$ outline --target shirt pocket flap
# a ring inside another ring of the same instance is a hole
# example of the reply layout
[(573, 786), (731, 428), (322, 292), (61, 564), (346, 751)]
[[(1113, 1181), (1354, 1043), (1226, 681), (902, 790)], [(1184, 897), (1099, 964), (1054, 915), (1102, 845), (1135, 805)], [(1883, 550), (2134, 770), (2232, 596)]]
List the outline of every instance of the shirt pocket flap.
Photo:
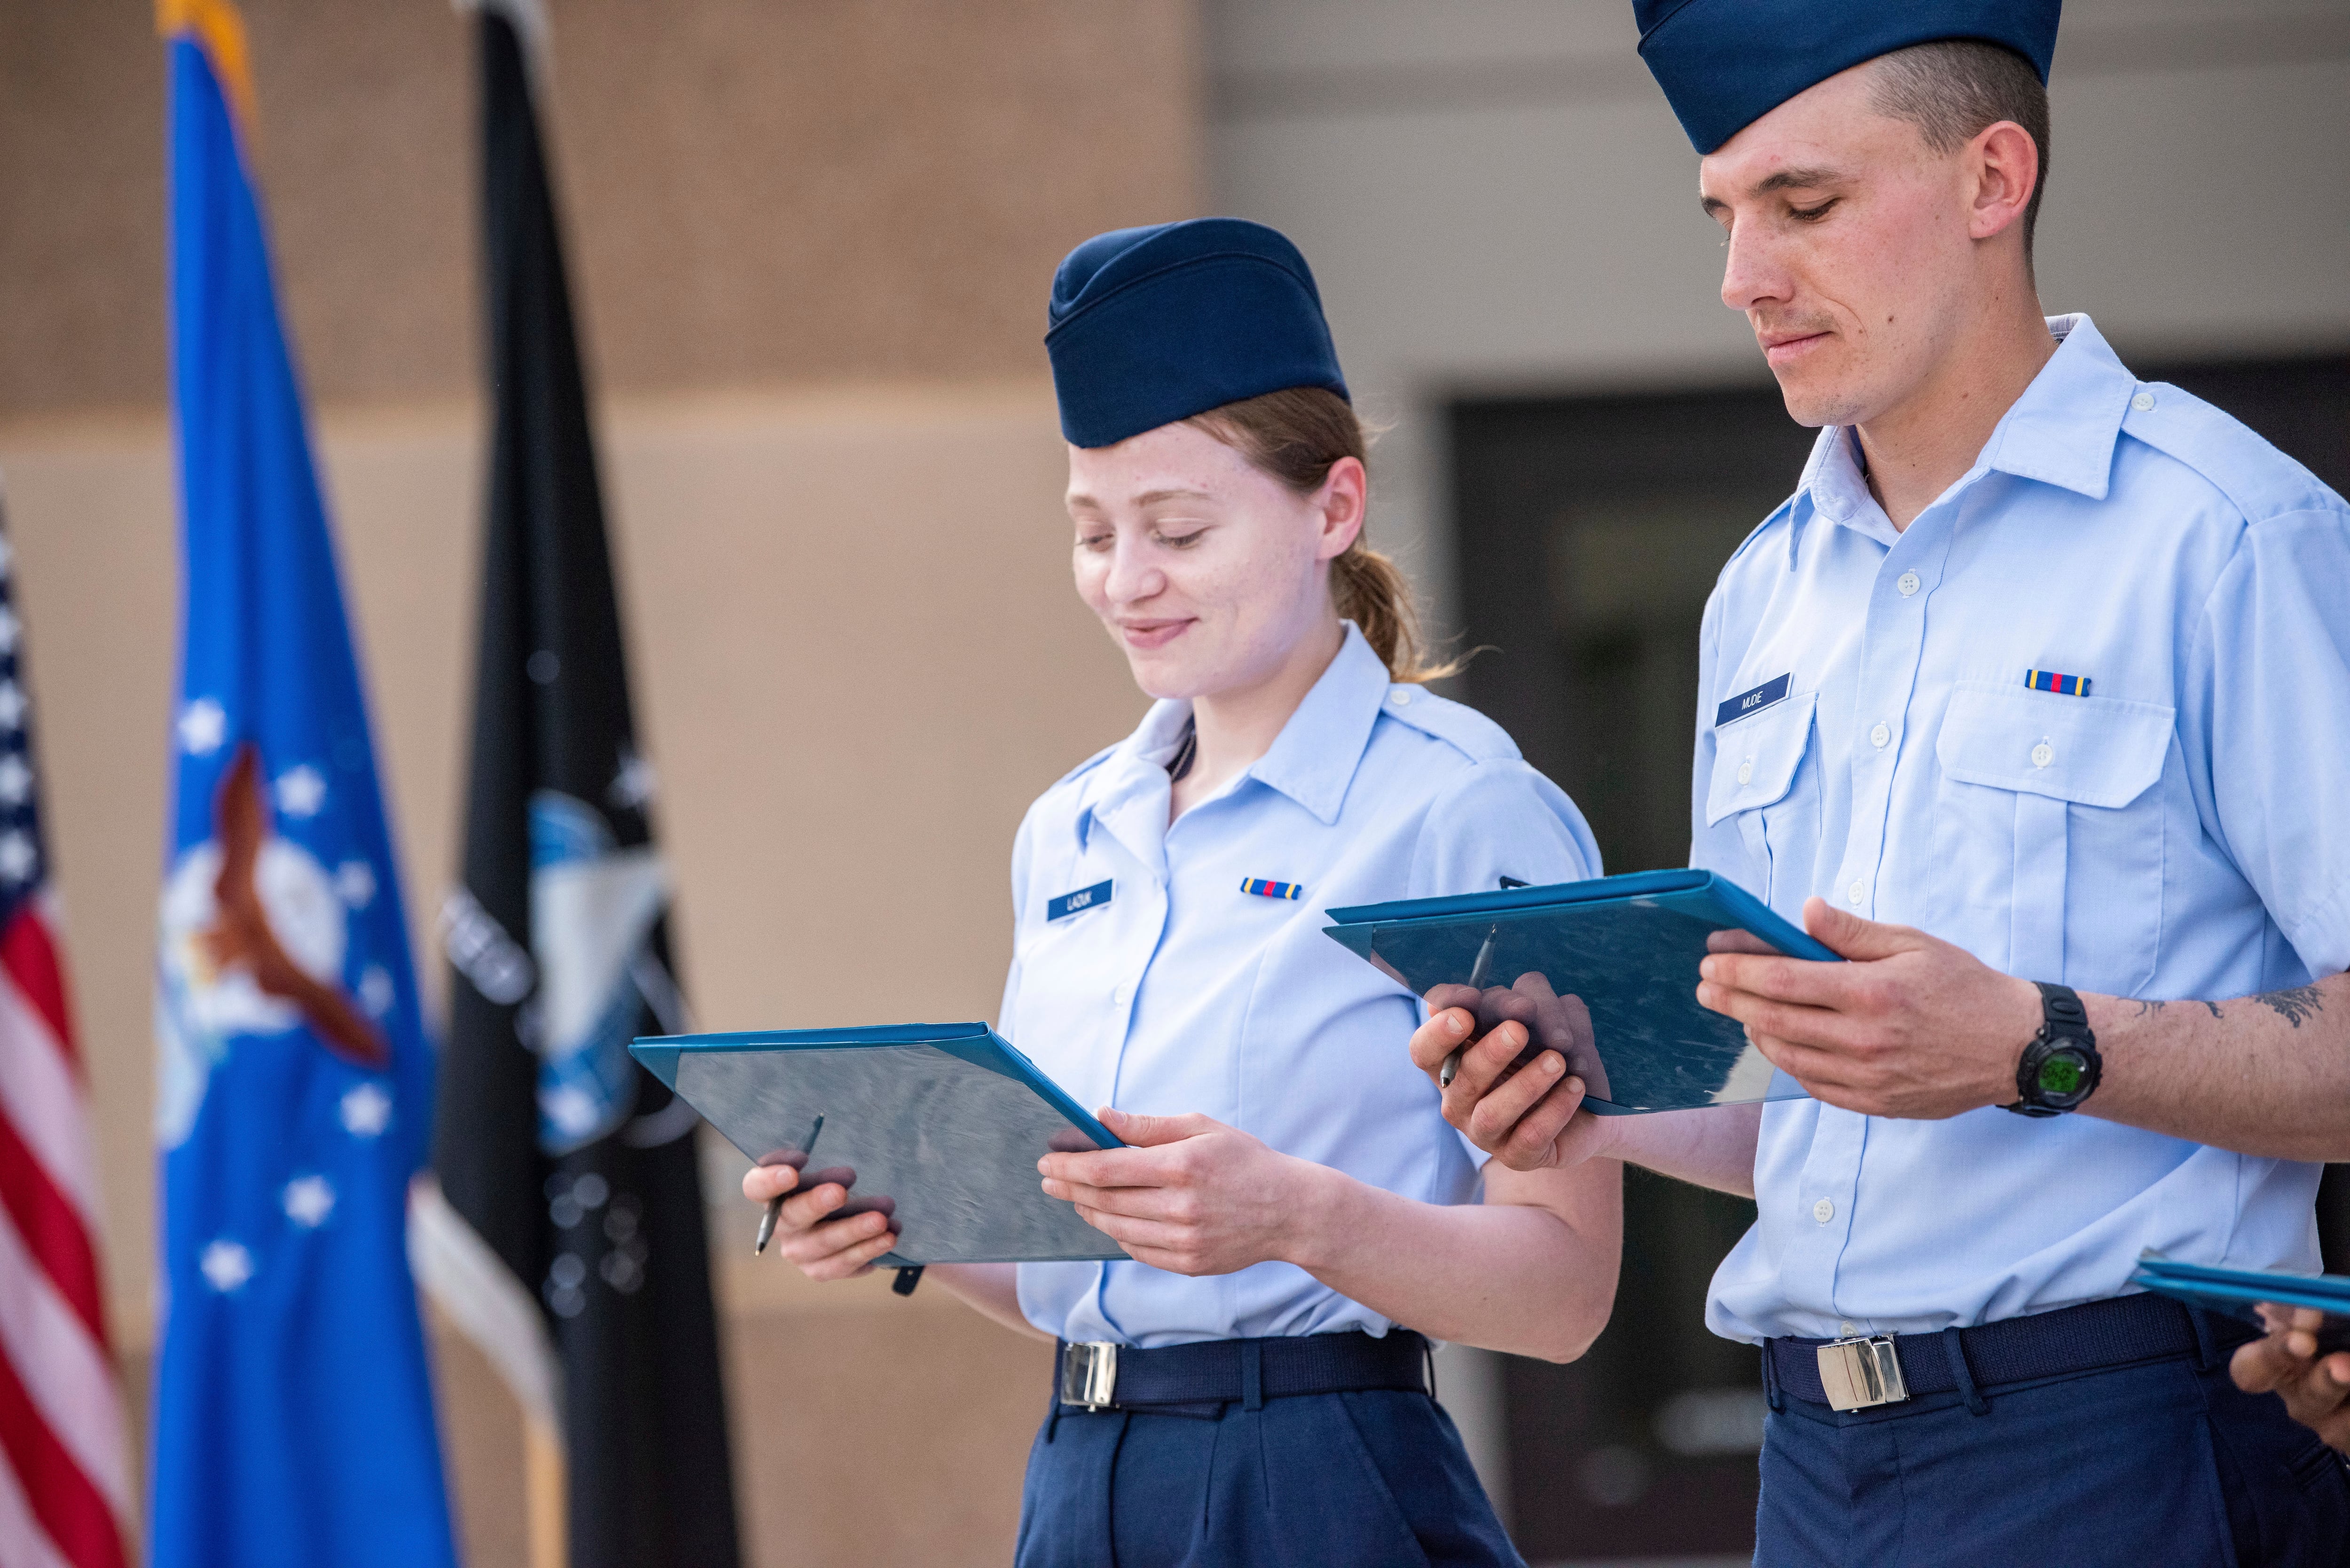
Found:
[(1773, 805), (1786, 796), (1808, 743), (1817, 693), (1791, 698), (1762, 712), (1715, 730), (1716, 755), (1706, 804), (1706, 823), (1710, 827), (1733, 814)]
[(1944, 776), (1959, 782), (2046, 796), (2093, 807), (2114, 809), (2128, 805), (2160, 779), (2175, 725), (2174, 708), (2108, 698), (2064, 696), (2024, 690), (1966, 685), (1954, 691), (1935, 747)]

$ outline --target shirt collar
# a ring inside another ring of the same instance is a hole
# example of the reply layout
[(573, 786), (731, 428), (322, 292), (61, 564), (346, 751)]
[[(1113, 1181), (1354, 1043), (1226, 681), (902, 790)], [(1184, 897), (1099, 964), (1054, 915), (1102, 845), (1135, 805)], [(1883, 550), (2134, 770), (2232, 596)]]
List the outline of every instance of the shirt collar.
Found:
[[(1389, 687), (1388, 667), (1350, 620), (1341, 648), (1267, 751), (1244, 774), (1290, 797), (1326, 825), (1335, 823)], [(1170, 783), (1165, 770), (1180, 748), (1193, 709), (1190, 700), (1160, 700), (1097, 772), (1078, 816), (1081, 845), (1097, 821), (1148, 862), (1159, 852), (1144, 844), (1163, 840)], [(1159, 832), (1142, 832), (1145, 816), (1154, 821)]]
[(1341, 649), (1268, 750), (1248, 771), (1256, 780), (1286, 795), (1326, 825), (1335, 823), (1390, 686), (1389, 672), (1353, 622), (1347, 621)]
[[(2101, 501), (2108, 493), (2113, 451), (2137, 382), (2085, 314), (2064, 315), (2046, 318), (2056, 350), (1996, 426), (1972, 470), (1953, 489), (1962, 488), (1986, 470), (2043, 482)], [(1859, 464), (1856, 436), (1846, 426), (1821, 431), (1797, 488), (1808, 511), (1890, 545), (1898, 535), (1869, 491)], [(1800, 524), (1805, 505), (1799, 504), (1795, 521)]]

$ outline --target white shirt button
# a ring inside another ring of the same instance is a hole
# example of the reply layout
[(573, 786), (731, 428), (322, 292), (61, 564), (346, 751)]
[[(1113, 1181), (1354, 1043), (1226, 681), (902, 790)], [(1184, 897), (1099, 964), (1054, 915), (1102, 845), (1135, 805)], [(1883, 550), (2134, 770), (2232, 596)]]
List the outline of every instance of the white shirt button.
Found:
[(1904, 597), (1911, 597), (1918, 593), (1922, 585), (1919, 576), (1915, 572), (1905, 572), (1897, 581), (1898, 591)]
[(1388, 701), (1391, 705), (1400, 708), (1408, 705), (1411, 699), (1410, 691), (1406, 688), (1399, 687), (1389, 691)]
[(1835, 1206), (1831, 1199), (1824, 1197), (1816, 1201), (1812, 1210), (1813, 1216), (1817, 1223), (1825, 1224), (1831, 1221), (1835, 1213)]
[(1112, 998), (1115, 1004), (1121, 1006), (1125, 1005), (1132, 994), (1132, 986), (1121, 982), (1112, 992)]
[(1839, 1324), (1839, 1334), (1846, 1336), (1856, 1336), (1861, 1332), (1855, 1324), (1848, 1320), (1842, 1320)]
[(1751, 783), (1753, 773), (1753, 763), (1751, 758), (1741, 763), (1736, 774), (1737, 782), (1742, 785)]
[(2052, 745), (2044, 740), (2034, 747), (2031, 754), (2031, 758), (2035, 767), (2044, 769), (2053, 763), (2054, 753)]
[(1864, 881), (1855, 880), (1846, 890), (1849, 902), (1857, 907), (1865, 901), (1866, 889)]
[(2155, 405), (2155, 399), (2150, 392), (2141, 390), (2134, 396), (2131, 401), (2132, 408), (2137, 411), (2144, 412), (2152, 410)]
[(1890, 730), (1884, 722), (1879, 722), (1871, 730), (1869, 737), (1873, 745), (1880, 750), (1890, 742)]

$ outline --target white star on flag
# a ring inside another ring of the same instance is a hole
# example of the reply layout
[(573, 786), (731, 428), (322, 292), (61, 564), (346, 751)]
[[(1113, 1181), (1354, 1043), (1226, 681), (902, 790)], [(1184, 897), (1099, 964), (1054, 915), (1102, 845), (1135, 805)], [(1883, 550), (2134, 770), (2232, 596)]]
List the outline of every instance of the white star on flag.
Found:
[(355, 1137), (371, 1137), (380, 1135), (388, 1126), (392, 1107), (391, 1098), (383, 1089), (371, 1083), (362, 1083), (343, 1096), (339, 1104), (340, 1118), (345, 1128)]
[(361, 974), (358, 987), (358, 996), (363, 1006), (371, 1017), (380, 1019), (390, 1011), (395, 999), (393, 981), (386, 970), (380, 966), (370, 965)]
[(208, 1244), (201, 1255), (199, 1267), (206, 1280), (217, 1293), (234, 1293), (250, 1280), (255, 1271), (253, 1257), (243, 1244), (221, 1238)]
[(372, 899), (377, 890), (377, 881), (371, 867), (363, 860), (348, 860), (338, 865), (334, 877), (334, 891), (353, 909), (363, 909)]
[(176, 722), (177, 732), (183, 750), (192, 755), (206, 755), (218, 749), (226, 737), (226, 714), (218, 702), (208, 697), (196, 699), (184, 706)]
[(13, 753), (0, 758), (0, 805), (14, 806), (21, 805), (30, 796), (33, 781), (32, 771), (21, 756)]
[(0, 682), (0, 729), (13, 730), (20, 726), (30, 703), (21, 687), (14, 680)]
[(0, 879), (11, 885), (21, 884), (31, 875), (37, 863), (37, 853), (31, 838), (22, 831), (12, 831), (0, 837)]
[(13, 609), (0, 604), (0, 653), (13, 652), (16, 648), (22, 629), (21, 623)]
[(609, 787), (609, 796), (614, 804), (625, 808), (639, 808), (651, 800), (657, 792), (657, 776), (651, 763), (632, 750), (621, 752), (618, 771)]
[(306, 763), (291, 769), (275, 782), (275, 791), (279, 810), (295, 818), (307, 818), (316, 815), (323, 805), (327, 791), (326, 782), (317, 770)]
[(283, 1210), (293, 1222), (305, 1229), (315, 1229), (324, 1222), (336, 1204), (336, 1194), (324, 1176), (309, 1175), (297, 1178), (287, 1184), (283, 1192)]

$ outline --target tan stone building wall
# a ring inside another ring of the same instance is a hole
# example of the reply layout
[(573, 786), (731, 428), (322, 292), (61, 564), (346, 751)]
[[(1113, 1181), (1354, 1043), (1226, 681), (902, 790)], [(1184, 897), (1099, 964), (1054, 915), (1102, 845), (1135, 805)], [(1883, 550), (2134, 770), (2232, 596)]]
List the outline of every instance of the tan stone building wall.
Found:
[[(554, 0), (549, 121), (594, 386), (640, 716), (663, 784), (659, 827), (679, 878), (681, 968), (706, 1027), (993, 1016), (1009, 943), (1004, 863), (1020, 811), (1056, 774), (1130, 727), (1140, 700), (1067, 586), (1060, 449), (1039, 335), (1051, 265), (1087, 234), (1201, 211), (1198, 44), (1187, 1), (953, 0)], [(162, 54), (140, 5), (66, 0), (0, 8), (0, 452), (77, 1004), (102, 1149), (111, 1317), (136, 1402), (151, 1333), (151, 973), (178, 589), (162, 305)], [(249, 0), (264, 177), (282, 293), (313, 407), (420, 952), (454, 864), (481, 492), (471, 26), (439, 0)], [(774, 1260), (753, 1269), (740, 1202), (712, 1214), (749, 1559), (759, 1563), (998, 1563), (1007, 1556), (1027, 1439), (1044, 1403), (1043, 1357), (932, 1292), (904, 1303), (865, 1285), (814, 1290)], [(437, 1342), (449, 1459), (474, 1568), (524, 1560), (519, 1420), (484, 1363), (444, 1334)]]

